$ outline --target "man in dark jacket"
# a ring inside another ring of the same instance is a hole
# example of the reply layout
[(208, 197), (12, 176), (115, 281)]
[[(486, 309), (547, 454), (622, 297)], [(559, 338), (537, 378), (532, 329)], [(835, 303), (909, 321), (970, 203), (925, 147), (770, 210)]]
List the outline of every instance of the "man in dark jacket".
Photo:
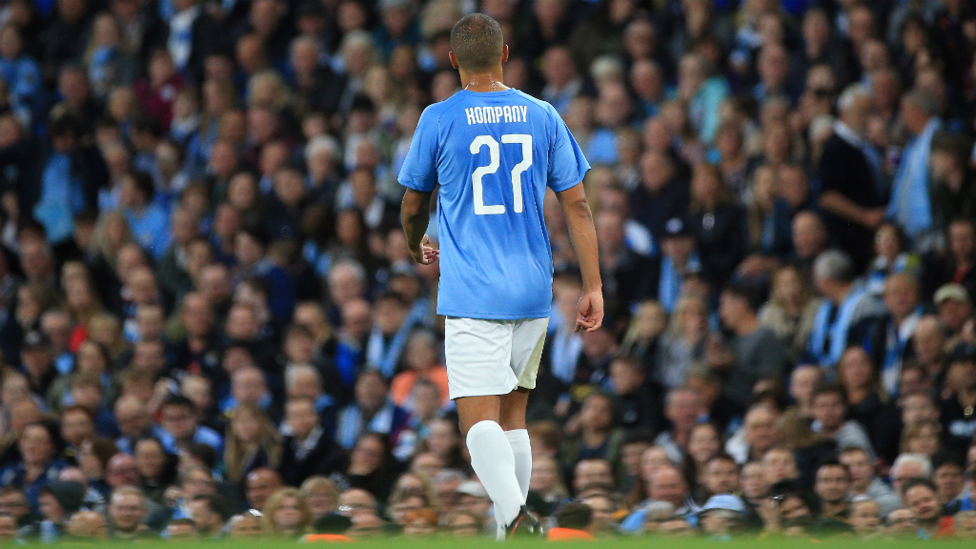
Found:
[(820, 164), (820, 205), (828, 232), (835, 243), (856, 261), (856, 272), (861, 272), (873, 254), (874, 231), (885, 218), (885, 184), (881, 169), (882, 161), (880, 155), (864, 137), (874, 100), (868, 91), (858, 86), (852, 86), (843, 93), (838, 102), (840, 119), (835, 125), (833, 133), (826, 141)]
[(320, 424), (314, 401), (304, 398), (293, 398), (286, 403), (285, 423), (290, 434), (285, 438), (282, 458), (279, 470), (285, 485), (298, 486), (308, 478), (315, 475), (328, 475), (338, 470), (345, 464), (345, 454), (334, 442), (331, 433), (326, 432)]

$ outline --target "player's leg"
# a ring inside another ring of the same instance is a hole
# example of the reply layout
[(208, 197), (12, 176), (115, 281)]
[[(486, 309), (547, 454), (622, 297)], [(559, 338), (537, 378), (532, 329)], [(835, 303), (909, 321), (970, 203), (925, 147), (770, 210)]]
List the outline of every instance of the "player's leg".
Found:
[(531, 476), (533, 462), (530, 441), (526, 426), (525, 417), (529, 393), (529, 389), (517, 388), (515, 391), (501, 398), (500, 423), (511, 446), (515, 460), (516, 477), (524, 500), (527, 498)]
[(524, 499), (528, 494), (532, 468), (532, 457), (530, 441), (526, 427), (526, 412), (530, 390), (534, 388), (545, 340), (548, 324), (548, 318), (519, 320), (516, 324), (513, 336), (512, 369), (519, 381), (516, 390), (502, 397), (500, 421), (512, 448), (516, 463), (516, 474)]
[(516, 519), (524, 502), (516, 474), (515, 456), (500, 423), (501, 396), (511, 391), (517, 383), (513, 372), (507, 366), (511, 359), (513, 325), (509, 323), (449, 318), (445, 325), (445, 346), (450, 390), (458, 411), (460, 426), (470, 454), (472, 467), (495, 505), (496, 519), (501, 526), (506, 526)]

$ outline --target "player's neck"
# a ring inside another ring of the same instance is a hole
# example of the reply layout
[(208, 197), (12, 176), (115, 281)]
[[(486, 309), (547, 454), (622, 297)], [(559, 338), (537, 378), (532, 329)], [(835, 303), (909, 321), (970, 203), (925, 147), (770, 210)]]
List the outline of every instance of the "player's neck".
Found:
[(481, 92), (479, 93), (502, 91), (510, 89), (503, 83), (503, 72), (500, 66), (485, 72), (471, 73), (461, 70), (460, 75), (463, 89), (473, 92)]

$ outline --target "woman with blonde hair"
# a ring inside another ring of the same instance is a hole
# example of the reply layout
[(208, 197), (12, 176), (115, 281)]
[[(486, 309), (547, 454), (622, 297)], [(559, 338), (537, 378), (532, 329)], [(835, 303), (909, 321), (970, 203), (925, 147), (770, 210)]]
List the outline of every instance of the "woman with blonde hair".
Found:
[(820, 299), (811, 295), (809, 284), (804, 273), (796, 265), (784, 265), (776, 270), (772, 278), (772, 286), (769, 301), (759, 310), (758, 317), (761, 324), (773, 330), (786, 345), (791, 361), (799, 360), (806, 347), (807, 340), (812, 329), (816, 313), (821, 303)]
[(341, 492), (337, 484), (329, 478), (322, 476), (312, 476), (305, 480), (299, 489), (299, 494), (305, 501), (313, 522), (317, 521), (328, 515), (335, 513), (338, 508), (338, 500)]
[(92, 23), (89, 41), (84, 55), (85, 65), (89, 67), (88, 75), (93, 93), (98, 97), (105, 97), (112, 88), (119, 85), (130, 86), (136, 78), (137, 65), (131, 53), (122, 23), (110, 12), (105, 11), (96, 15)]
[(261, 519), (264, 534), (271, 537), (286, 538), (298, 538), (310, 532), (312, 519), (309, 509), (297, 488), (287, 487), (276, 491), (269, 496), (262, 510), (263, 515)]
[(276, 71), (266, 70), (255, 74), (250, 78), (247, 88), (247, 98), (246, 102), (248, 107), (263, 107), (278, 111), (288, 108), (291, 104), (291, 95), (284, 81)]
[(931, 459), (941, 449), (941, 425), (935, 421), (920, 421), (906, 426), (902, 434), (900, 448), (901, 454), (921, 454)]
[(704, 297), (693, 294), (687, 294), (680, 298), (671, 317), (669, 331), (662, 336), (658, 351), (658, 368), (655, 373), (657, 380), (668, 389), (678, 388), (684, 384), (686, 372), (693, 363), (704, 362), (708, 337), (710, 331), (708, 323), (709, 307)]
[(89, 251), (95, 254), (99, 261), (103, 262), (113, 269), (116, 264), (119, 252), (125, 245), (135, 241), (131, 228), (124, 214), (119, 210), (105, 211), (99, 216), (94, 229)]
[(265, 412), (255, 405), (248, 403), (240, 403), (234, 408), (232, 417), (227, 428), (225, 438), (224, 460), (228, 480), (241, 485), (250, 471), (260, 467), (277, 468), (280, 462), (282, 450), (280, 436), (274, 425)]

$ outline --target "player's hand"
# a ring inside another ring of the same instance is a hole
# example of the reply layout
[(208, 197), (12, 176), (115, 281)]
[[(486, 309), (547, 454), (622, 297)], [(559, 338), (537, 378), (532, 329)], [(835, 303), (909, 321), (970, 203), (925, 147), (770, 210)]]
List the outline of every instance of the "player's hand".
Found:
[(439, 257), (439, 251), (431, 246), (431, 241), (428, 235), (425, 234), (422, 239), (419, 248), (411, 248), (409, 252), (411, 256), (416, 262), (425, 265), (433, 264)]
[(580, 298), (578, 305), (577, 317), (575, 325), (575, 331), (578, 332), (582, 330), (589, 332), (597, 331), (602, 325), (604, 314), (604, 303), (601, 290), (591, 292), (583, 293)]

